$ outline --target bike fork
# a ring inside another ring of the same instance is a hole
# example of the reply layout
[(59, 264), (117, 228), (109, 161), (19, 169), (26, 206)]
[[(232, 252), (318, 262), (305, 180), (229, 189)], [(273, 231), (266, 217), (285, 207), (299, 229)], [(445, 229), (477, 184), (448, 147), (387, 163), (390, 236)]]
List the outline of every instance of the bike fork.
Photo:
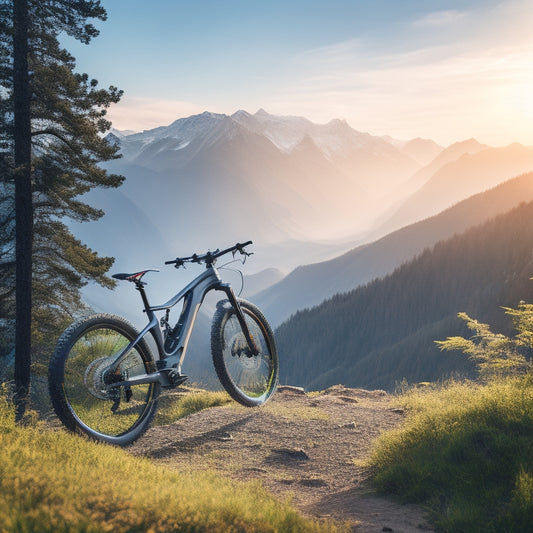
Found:
[(229, 284), (220, 284), (220, 290), (223, 290), (226, 294), (231, 304), (235, 310), (237, 318), (243, 332), (249, 348), (252, 355), (254, 356), (258, 355), (260, 351), (257, 346), (254, 339), (250, 332), (243, 313), (240, 305), (236, 296), (235, 295), (233, 290)]

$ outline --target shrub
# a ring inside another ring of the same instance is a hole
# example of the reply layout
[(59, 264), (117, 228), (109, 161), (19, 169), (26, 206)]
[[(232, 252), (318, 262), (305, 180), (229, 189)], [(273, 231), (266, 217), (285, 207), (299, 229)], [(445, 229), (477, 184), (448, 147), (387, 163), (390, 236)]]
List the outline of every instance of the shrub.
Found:
[(469, 340), (459, 336), (449, 337), (444, 341), (435, 341), (440, 348), (447, 351), (458, 350), (468, 355), (478, 366), (481, 377), (486, 379), (498, 376), (531, 372), (533, 368), (531, 357), (531, 350), (533, 350), (533, 305), (521, 302), (517, 309), (509, 308), (504, 308), (505, 312), (512, 317), (513, 326), (518, 333), (512, 338), (491, 331), (489, 326), (469, 317), (466, 313), (459, 313), (458, 317), (465, 321), (467, 327), (475, 333)]

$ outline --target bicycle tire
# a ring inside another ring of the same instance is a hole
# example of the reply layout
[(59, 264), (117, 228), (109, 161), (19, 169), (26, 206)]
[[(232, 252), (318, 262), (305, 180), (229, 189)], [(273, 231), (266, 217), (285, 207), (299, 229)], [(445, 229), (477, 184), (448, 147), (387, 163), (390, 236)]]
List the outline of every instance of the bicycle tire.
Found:
[[(159, 383), (146, 384), (110, 389), (103, 381), (104, 372), (115, 354), (136, 338), (138, 334), (135, 328), (122, 317), (106, 314), (98, 314), (81, 319), (73, 324), (61, 335), (49, 365), (49, 391), (53, 407), (58, 417), (69, 430), (87, 435), (93, 439), (125, 447), (141, 436), (149, 426), (155, 414), (160, 387)], [(154, 371), (155, 367), (151, 351), (143, 338), (139, 343), (132, 349), (118, 367), (117, 377), (118, 381)]]
[(212, 324), (211, 335), (211, 346), (213, 362), (218, 378), (225, 389), (234, 400), (246, 406), (252, 407), (260, 405), (266, 402), (276, 390), (279, 378), (279, 361), (274, 336), (271, 328), (261, 311), (253, 303), (238, 299), (249, 329), (260, 351), (256, 356), (251, 355), (233, 306), (226, 300), (219, 302)]

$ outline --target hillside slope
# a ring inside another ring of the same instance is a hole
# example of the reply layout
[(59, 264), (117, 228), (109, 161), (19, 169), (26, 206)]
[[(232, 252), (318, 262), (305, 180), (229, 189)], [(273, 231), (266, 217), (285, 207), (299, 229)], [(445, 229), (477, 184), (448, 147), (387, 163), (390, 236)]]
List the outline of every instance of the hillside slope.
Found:
[(463, 326), (455, 315), (462, 311), (501, 330), (507, 325), (501, 306), (515, 307), (520, 300), (533, 301), (533, 284), (530, 280), (533, 270), (533, 255), (530, 248), (533, 238), (533, 201), (436, 245), (382, 279), (376, 280), (351, 292), (335, 296), (313, 309), (299, 312), (276, 330), (282, 366), (281, 379), (313, 389), (321, 389), (335, 383), (352, 386), (392, 388), (404, 377), (410, 382), (434, 381), (457, 372), (469, 374), (471, 367), (462, 354), (439, 352), (432, 341), (464, 333)]
[(253, 299), (263, 310), (273, 324), (278, 325), (298, 310), (316, 305), (337, 293), (346, 292), (375, 278), (386, 275), (404, 262), (409, 260), (425, 248), (479, 223), (511, 209), (523, 201), (533, 200), (533, 172), (510, 180), (490, 190), (467, 199), (435, 216), (392, 233), (371, 244), (359, 247), (337, 258), (324, 262), (299, 267), (277, 284), (257, 295)]
[(457, 160), (465, 154), (474, 154), (490, 147), (480, 143), (474, 139), (468, 139), (468, 140), (457, 142), (443, 149), (430, 161), (429, 161), (410, 178), (404, 185), (401, 191), (405, 196), (413, 193), (425, 184), (436, 173), (444, 166)]

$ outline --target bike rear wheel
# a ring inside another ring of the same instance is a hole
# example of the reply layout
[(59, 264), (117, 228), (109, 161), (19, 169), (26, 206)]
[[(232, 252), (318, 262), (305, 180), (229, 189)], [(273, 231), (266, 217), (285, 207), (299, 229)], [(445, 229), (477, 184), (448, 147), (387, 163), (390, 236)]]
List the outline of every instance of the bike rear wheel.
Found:
[(219, 303), (213, 321), (211, 335), (211, 343), (213, 362), (220, 381), (232, 398), (242, 404), (250, 407), (260, 405), (267, 401), (277, 389), (279, 375), (279, 362), (273, 333), (266, 319), (256, 306), (244, 300), (238, 300), (250, 332), (259, 350), (257, 355), (252, 355), (236, 314), (235, 310), (226, 299)]
[(86, 434), (97, 440), (123, 446), (131, 443), (146, 431), (155, 414), (160, 387), (158, 383), (142, 384), (127, 386), (109, 387), (109, 381), (119, 382), (154, 371), (155, 367), (149, 347), (143, 339), (129, 351), (111, 377), (107, 376), (106, 371), (116, 355), (138, 336), (137, 331), (129, 322), (118, 316), (102, 314), (88, 317), (77, 322), (68, 328), (60, 338), (49, 366), (49, 391), (55, 412), (68, 429)]

